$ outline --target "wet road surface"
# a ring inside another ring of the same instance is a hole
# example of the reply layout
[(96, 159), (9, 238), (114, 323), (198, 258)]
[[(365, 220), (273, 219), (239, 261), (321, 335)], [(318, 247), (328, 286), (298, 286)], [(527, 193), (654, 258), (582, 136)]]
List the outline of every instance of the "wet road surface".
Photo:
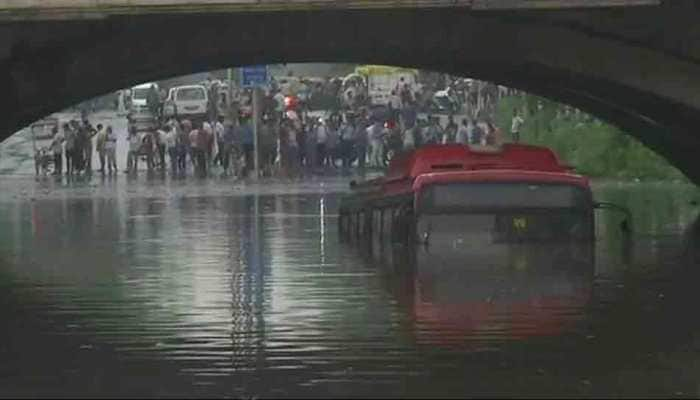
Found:
[(5, 177), (0, 195), (0, 316), (5, 324), (0, 337), (0, 396), (163, 396), (290, 397), (640, 396), (679, 397), (700, 395), (700, 325), (693, 311), (699, 299), (693, 250), (700, 247), (695, 236), (683, 236), (698, 216), (698, 190), (680, 185), (601, 185), (597, 190), (599, 198), (630, 204), (635, 213), (635, 237), (627, 243), (617, 231), (619, 216), (600, 214), (596, 246), (490, 246), (458, 250), (431, 244), (432, 248), (358, 247), (338, 241), (336, 207), (348, 181), (336, 177), (292, 183), (267, 181), (258, 184), (206, 181), (150, 181), (144, 175), (136, 179), (77, 181), (70, 184)]

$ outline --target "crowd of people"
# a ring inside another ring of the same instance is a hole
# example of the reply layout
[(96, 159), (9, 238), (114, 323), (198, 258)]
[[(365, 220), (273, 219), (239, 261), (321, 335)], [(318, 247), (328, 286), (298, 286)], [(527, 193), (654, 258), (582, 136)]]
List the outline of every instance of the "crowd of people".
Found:
[[(413, 110), (406, 108), (392, 112), (389, 116), (373, 115), (365, 110), (360, 112), (332, 113), (325, 117), (316, 117), (309, 114), (285, 113), (281, 117), (275, 114), (264, 114), (259, 122), (259, 168), (264, 175), (298, 176), (303, 170), (312, 171), (343, 168), (383, 168), (394, 155), (426, 145), (455, 143), (498, 146), (506, 140), (502, 132), (492, 121), (466, 118), (456, 121), (451, 115), (443, 125), (438, 117), (430, 116), (424, 120), (419, 119)], [(242, 115), (234, 124), (221, 117), (214, 121), (198, 121), (170, 119), (161, 129), (141, 135), (134, 129), (130, 132), (127, 171), (136, 172), (139, 156), (143, 155), (148, 169), (169, 169), (173, 175), (185, 175), (190, 167), (200, 176), (209, 176), (218, 170), (224, 175), (247, 176), (254, 166), (254, 136), (251, 115)], [(517, 140), (517, 128), (523, 119), (516, 114), (512, 139)]]
[[(394, 155), (426, 145), (456, 143), (461, 144), (498, 146), (506, 140), (502, 131), (489, 119), (447, 117), (446, 123), (441, 123), (439, 117), (430, 115), (421, 119), (412, 103), (405, 103), (402, 108), (367, 109), (331, 112), (321, 117), (306, 112), (266, 110), (258, 124), (259, 167), (263, 175), (299, 176), (303, 171), (321, 171), (326, 169), (383, 168)], [(123, 169), (125, 173), (137, 173), (141, 159), (148, 171), (168, 171), (175, 176), (185, 176), (191, 168), (197, 176), (208, 176), (214, 174), (247, 176), (254, 167), (254, 133), (252, 115), (243, 112), (235, 121), (227, 120), (222, 116), (201, 121), (171, 118), (157, 129), (141, 132), (131, 124), (125, 133), (115, 132), (112, 126), (92, 125), (85, 119), (64, 124), (61, 132), (55, 128), (50, 148), (53, 154), (54, 174), (62, 174), (65, 159), (65, 170), (68, 175), (93, 173), (92, 158), (93, 146), (98, 156), (100, 173), (117, 173), (116, 151), (119, 137), (124, 138), (128, 148), (126, 162)], [(519, 130), (525, 120), (514, 109), (511, 137), (512, 141), (519, 141)]]
[[(451, 111), (441, 119), (438, 115), (419, 116), (425, 111), (414, 89), (400, 81), (386, 105), (378, 107), (358, 104), (353, 107), (340, 107), (325, 111), (324, 116), (312, 111), (301, 102), (291, 101), (281, 88), (274, 86), (263, 95), (261, 116), (258, 122), (259, 169), (263, 175), (299, 176), (302, 172), (341, 168), (384, 168), (394, 155), (426, 145), (455, 143), (475, 145), (498, 146), (506, 140), (502, 131), (486, 113), (461, 110), (456, 118)], [(116, 159), (117, 142), (125, 140), (128, 151), (123, 172), (132, 174), (138, 172), (141, 161), (149, 171), (169, 171), (174, 176), (186, 176), (190, 168), (197, 176), (209, 176), (213, 174), (247, 176), (254, 167), (254, 134), (251, 103), (252, 96), (247, 96), (224, 116), (215, 105), (221, 101), (218, 88), (210, 79), (207, 85), (211, 106), (204, 117), (196, 120), (164, 116), (162, 94), (154, 85), (150, 88), (146, 103), (150, 113), (156, 116), (155, 129), (137, 129), (130, 118), (126, 132), (115, 132), (112, 126), (91, 126), (85, 114), (80, 122), (74, 120), (63, 125), (60, 133), (56, 128), (50, 148), (53, 154), (54, 174), (61, 174), (64, 159), (66, 174), (92, 173), (93, 140), (100, 164), (99, 172), (112, 174), (118, 171)], [(510, 130), (511, 140), (518, 142), (524, 120), (518, 111), (514, 110)], [(470, 108), (468, 87), (461, 88), (452, 84), (450, 94), (459, 97), (460, 93), (465, 97), (465, 109)], [(483, 110), (476, 101), (474, 110)]]
[[(58, 175), (63, 174), (64, 159), (66, 175), (87, 174), (92, 173), (93, 147), (97, 149), (100, 162), (100, 171), (104, 172), (107, 165), (109, 171), (116, 171), (116, 152), (117, 136), (111, 127), (99, 124), (94, 128), (89, 122), (85, 117), (81, 121), (73, 120), (62, 125), (61, 129), (57, 126), (52, 129), (52, 138), (49, 147), (54, 167), (53, 174)], [(96, 147), (92, 144), (95, 137)]]

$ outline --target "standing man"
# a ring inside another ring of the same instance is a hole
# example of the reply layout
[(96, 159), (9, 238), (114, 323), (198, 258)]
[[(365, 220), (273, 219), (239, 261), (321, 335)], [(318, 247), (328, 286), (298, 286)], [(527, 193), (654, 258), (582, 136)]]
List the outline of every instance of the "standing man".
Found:
[(402, 130), (407, 130), (413, 128), (416, 123), (417, 117), (416, 105), (414, 101), (410, 101), (405, 104), (401, 112), (400, 117), (400, 121), (402, 125)]
[(458, 129), (455, 138), (455, 143), (465, 145), (469, 143), (469, 136), (468, 123), (466, 118), (462, 120), (461, 125)]
[(298, 175), (300, 166), (299, 147), (299, 133), (302, 129), (302, 125), (300, 119), (294, 119), (290, 121), (287, 133), (287, 140), (289, 160), (289, 172), (290, 176), (295, 177)]
[(62, 172), (62, 160), (63, 144), (64, 138), (59, 132), (58, 128), (57, 126), (52, 129), (53, 137), (51, 144), (51, 149), (53, 154), (54, 164), (54, 170), (53, 174), (61, 176)]
[(370, 148), (371, 152), (370, 159), (370, 167), (379, 167), (383, 166), (384, 152), (383, 140), (384, 134), (384, 130), (380, 121), (376, 120), (371, 126), (367, 128), (367, 136), (369, 140)]
[(218, 108), (220, 99), (219, 86), (218, 81), (212, 81), (211, 77), (209, 77), (208, 80), (209, 99), (208, 106), (209, 121), (216, 121), (218, 118)]
[(160, 88), (159, 93), (158, 111), (158, 115), (163, 119), (163, 115), (164, 105), (167, 99), (167, 93), (164, 88)]
[(98, 126), (98, 132), (96, 136), (96, 150), (98, 153), (100, 164), (100, 173), (104, 175), (105, 169), (106, 157), (106, 151), (105, 147), (107, 135), (107, 133), (100, 123)]
[(86, 165), (85, 158), (85, 153), (86, 144), (88, 141), (88, 134), (84, 125), (79, 123), (76, 120), (74, 131), (76, 132), (74, 150), (74, 171), (76, 168), (79, 172), (84, 169)]
[(224, 171), (224, 175), (228, 175), (229, 171), (229, 168), (236, 139), (235, 134), (235, 129), (233, 124), (228, 124), (221, 139), (223, 140), (221, 147), (219, 149), (219, 157), (223, 167)]
[(142, 147), (139, 153), (143, 152), (146, 156), (147, 167), (148, 171), (153, 171), (154, 162), (153, 155), (154, 157), (155, 138), (156, 132), (150, 130), (145, 132), (142, 139)]
[(368, 142), (367, 127), (366, 117), (363, 115), (358, 118), (360, 119), (355, 121), (355, 131), (354, 135), (355, 143), (355, 149), (356, 155), (358, 162), (358, 168), (364, 170), (366, 162)]
[[(177, 139), (178, 139), (177, 131), (172, 124), (169, 124), (164, 127), (165, 137), (164, 141), (166, 146), (170, 161), (172, 174), (174, 175), (177, 173), (178, 159)], [(165, 164), (163, 164), (163, 168), (165, 171)]]
[(218, 164), (223, 166), (223, 160), (222, 158), (224, 143), (225, 128), (223, 123), (224, 117), (220, 115), (218, 119), (214, 124), (214, 139), (216, 143), (217, 150), (216, 156), (214, 160), (214, 164)]
[(520, 140), (520, 129), (524, 123), (524, 119), (520, 115), (516, 108), (513, 111), (513, 115), (511, 129), (511, 135), (513, 142), (518, 143)]
[(340, 130), (340, 152), (342, 159), (342, 164), (343, 168), (349, 168), (353, 159), (356, 126), (355, 117), (347, 115), (346, 118), (347, 122), (342, 124)]
[(316, 129), (316, 136), (315, 134), (316, 142), (316, 152), (318, 160), (318, 166), (321, 167), (325, 165), (326, 159), (326, 146), (328, 139), (328, 129), (327, 124), (325, 120), (320, 120), (318, 125)]
[(416, 130), (417, 130), (415, 126), (410, 128), (409, 128), (404, 131), (403, 140), (403, 150), (405, 151), (409, 151), (415, 149), (416, 135), (415, 137)]
[(215, 135), (212, 124), (205, 122), (203, 126), (203, 131), (206, 135), (204, 139), (206, 144), (205, 151), (207, 170), (211, 170), (213, 163), (213, 157), (216, 143), (215, 139)]
[(473, 145), (482, 145), (484, 135), (484, 131), (483, 130), (479, 125), (476, 120), (472, 120), (470, 124), (474, 127), (473, 128), (470, 138), (470, 143)]
[(98, 131), (103, 129), (102, 124), (98, 124), (97, 129), (93, 128), (87, 119), (83, 120), (82, 128), (85, 136), (83, 146), (83, 154), (84, 166), (87, 173), (92, 173), (91, 165), (93, 153), (93, 146), (92, 139), (98, 132)]
[(193, 170), (196, 172), (198, 168), (199, 157), (198, 153), (199, 151), (198, 142), (199, 132), (201, 128), (197, 124), (197, 126), (193, 125), (193, 128), (189, 132), (188, 138), (189, 148), (188, 148), (190, 156), (191, 161), (193, 166)]
[[(158, 158), (159, 162), (159, 166), (162, 171), (166, 170), (165, 158), (166, 148), (166, 137), (168, 130), (161, 128), (156, 131), (155, 144)], [(169, 126), (165, 124), (165, 128), (169, 128)]]
[(141, 147), (142, 143), (138, 133), (135, 126), (131, 126), (128, 139), (129, 144), (129, 148), (127, 156), (127, 166), (124, 173), (136, 173), (138, 168), (138, 163), (139, 151)]
[(105, 138), (104, 149), (106, 153), (109, 174), (116, 173), (117, 171), (116, 157), (117, 137), (113, 130), (111, 126), (107, 126), (105, 133)]
[(424, 140), (424, 144), (437, 144), (441, 140), (442, 134), (442, 130), (439, 124), (438, 117), (434, 117), (430, 116), (429, 119), (429, 125), (424, 132), (425, 134)]
[(75, 137), (76, 135), (74, 129), (67, 122), (63, 126), (64, 131), (65, 143), (66, 169), (67, 175), (71, 175), (75, 167)]
[(448, 122), (443, 132), (442, 139), (442, 144), (446, 144), (455, 141), (456, 133), (457, 135), (458, 127), (456, 123), (455, 123), (452, 115), (448, 115)]
[(192, 124), (190, 120), (184, 120), (182, 123), (182, 129), (178, 133), (177, 147), (178, 149), (178, 170), (183, 173), (185, 173), (187, 164), (186, 162), (187, 156), (190, 152), (190, 147), (191, 145), (189, 135), (192, 129)]
[(245, 160), (245, 168), (243, 176), (247, 176), (248, 172), (254, 167), (254, 135), (253, 130), (251, 124), (250, 117), (241, 117), (240, 121), (239, 130), (239, 135), (241, 142)]

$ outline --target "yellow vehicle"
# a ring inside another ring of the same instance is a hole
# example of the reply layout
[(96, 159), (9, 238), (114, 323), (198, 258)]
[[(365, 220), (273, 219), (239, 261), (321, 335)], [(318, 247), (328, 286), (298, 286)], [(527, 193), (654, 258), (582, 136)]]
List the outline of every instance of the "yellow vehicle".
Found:
[(415, 87), (417, 83), (418, 70), (407, 68), (378, 65), (363, 65), (356, 68), (355, 73), (366, 78), (368, 95), (370, 105), (387, 105), (391, 99), (392, 91), (396, 91), (393, 95), (399, 96), (398, 90), (402, 84), (407, 84), (411, 87)]

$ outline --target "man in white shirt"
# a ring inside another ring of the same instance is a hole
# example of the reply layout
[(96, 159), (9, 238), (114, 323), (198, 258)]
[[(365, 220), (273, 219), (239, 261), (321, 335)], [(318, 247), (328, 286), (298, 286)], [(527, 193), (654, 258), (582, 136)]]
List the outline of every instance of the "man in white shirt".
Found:
[(113, 169), (115, 173), (117, 172), (116, 155), (117, 137), (113, 130), (112, 126), (107, 126), (105, 132), (105, 138), (104, 149), (106, 154), (108, 170), (111, 175)]
[(273, 97), (276, 103), (275, 110), (277, 114), (277, 118), (281, 120), (284, 112), (285, 110), (285, 106), (284, 101), (285, 97), (283, 93), (281, 92), (277, 92)]
[(220, 117), (214, 124), (214, 144), (216, 148), (214, 150), (216, 156), (214, 160), (214, 164), (218, 163), (223, 166), (223, 158), (224, 140), (225, 128), (222, 122), (223, 118), (224, 117)]
[(173, 175), (177, 173), (177, 162), (178, 158), (177, 147), (177, 140), (178, 134), (176, 129), (171, 125), (166, 125), (164, 128), (165, 138), (164, 136), (164, 141), (170, 160), (171, 167)]
[(461, 124), (457, 131), (455, 138), (456, 143), (465, 145), (469, 143), (469, 136), (468, 123), (467, 118), (463, 119)]
[(326, 156), (326, 146), (328, 139), (328, 128), (325, 120), (321, 119), (319, 124), (316, 129), (316, 149), (318, 160), (318, 166), (325, 166)]
[(511, 133), (513, 141), (517, 144), (520, 140), (520, 130), (525, 120), (521, 117), (516, 109), (513, 110), (513, 115), (511, 129)]
[(377, 167), (381, 167), (385, 164), (383, 163), (384, 157), (384, 142), (383, 144), (384, 129), (380, 121), (376, 121), (367, 128), (367, 135), (369, 139), (370, 147), (370, 166)]
[(127, 156), (127, 167), (124, 173), (136, 172), (138, 168), (138, 162), (139, 152), (141, 148), (142, 143), (141, 139), (141, 135), (137, 132), (136, 128), (132, 126), (130, 131), (128, 140), (129, 144), (129, 150)]

